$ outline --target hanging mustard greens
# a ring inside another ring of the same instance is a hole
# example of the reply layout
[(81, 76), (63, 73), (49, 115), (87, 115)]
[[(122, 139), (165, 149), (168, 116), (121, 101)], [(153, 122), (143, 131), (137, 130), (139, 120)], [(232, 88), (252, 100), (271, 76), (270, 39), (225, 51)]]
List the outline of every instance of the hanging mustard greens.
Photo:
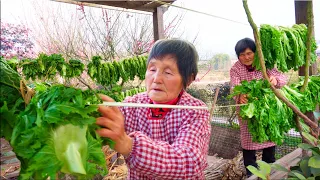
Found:
[(66, 62), (62, 55), (58, 54), (53, 54), (49, 56), (45, 54), (39, 54), (38, 58), (34, 59), (23, 59), (21, 63), (17, 65), (22, 67), (22, 71), (26, 78), (26, 79), (30, 79), (34, 80), (37, 78), (41, 79), (42, 78), (50, 79), (54, 78), (57, 74), (58, 73), (63, 77), (69, 78), (76, 77), (80, 76), (84, 70), (84, 65), (80, 60), (70, 59), (69, 62)]
[(22, 68), (22, 72), (26, 79), (30, 79), (34, 80), (43, 78), (48, 79), (52, 79), (58, 74), (62, 77), (66, 78), (70, 78), (79, 77), (87, 67), (88, 73), (92, 80), (104, 86), (114, 85), (118, 83), (121, 79), (123, 83), (134, 80), (136, 76), (141, 80), (145, 79), (146, 64), (147, 56), (137, 56), (119, 61), (107, 62), (103, 62), (101, 56), (93, 56), (91, 60), (86, 67), (81, 61), (76, 59), (71, 59), (67, 61), (63, 58), (61, 54), (52, 54), (49, 56), (45, 54), (41, 54), (35, 59), (23, 59), (19, 64), (17, 60), (12, 59), (7, 63), (15, 70), (20, 67)]
[(137, 76), (140, 80), (144, 80), (145, 76), (146, 66), (146, 61), (147, 57), (145, 56), (141, 56), (130, 58), (125, 59), (118, 62), (117, 61), (109, 62), (102, 62), (102, 58), (99, 56), (93, 56), (91, 61), (88, 65), (88, 73), (91, 78), (98, 83), (104, 86), (115, 84), (119, 82), (121, 77), (122, 81), (123, 82), (127, 82), (129, 80), (134, 80)]
[[(264, 24), (260, 26), (260, 32), (259, 30), (261, 41), (262, 49), (264, 57), (265, 63), (267, 69), (271, 69), (275, 67), (282, 72), (286, 72), (292, 69), (296, 70), (300, 67), (305, 64), (306, 54), (306, 47), (307, 29), (306, 25), (302, 24), (296, 25), (298, 24), (293, 25), (291, 28), (279, 26), (273, 26)], [(311, 64), (316, 61), (316, 56), (315, 51), (317, 47), (315, 39), (313, 37), (311, 48)], [(257, 69), (261, 69), (259, 60), (258, 60), (257, 53), (253, 64)]]
[[(290, 108), (278, 98), (275, 95), (269, 87), (269, 83), (265, 80), (254, 80), (250, 81), (242, 81), (240, 85), (236, 86), (233, 90), (233, 94), (228, 96), (231, 97), (241, 94), (248, 94), (248, 101), (247, 105), (241, 107), (240, 116), (247, 122), (249, 131), (252, 135), (253, 141), (261, 143), (266, 141), (270, 141), (281, 144), (285, 134), (292, 128), (297, 128), (294, 119), (294, 114), (291, 108)], [(279, 90), (282, 94), (302, 112), (313, 111), (315, 110), (316, 105), (320, 103), (320, 76), (311, 76), (308, 82), (308, 87), (303, 93), (297, 88), (302, 87), (303, 81), (289, 86), (286, 85)]]

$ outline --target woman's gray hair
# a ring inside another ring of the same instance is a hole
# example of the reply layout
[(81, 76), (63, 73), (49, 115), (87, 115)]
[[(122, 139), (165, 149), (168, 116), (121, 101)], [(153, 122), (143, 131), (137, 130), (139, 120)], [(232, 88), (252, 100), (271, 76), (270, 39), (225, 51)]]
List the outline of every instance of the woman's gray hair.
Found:
[(198, 54), (194, 46), (190, 43), (186, 41), (178, 39), (166, 39), (162, 40), (158, 40), (153, 46), (149, 54), (149, 56), (147, 62), (147, 66), (152, 58), (153, 59), (161, 60), (164, 56), (169, 54), (175, 56), (176, 58), (177, 63), (180, 75), (182, 76), (184, 89), (185, 88), (186, 89), (189, 84), (194, 80), (198, 72), (198, 68), (197, 66), (199, 58)]

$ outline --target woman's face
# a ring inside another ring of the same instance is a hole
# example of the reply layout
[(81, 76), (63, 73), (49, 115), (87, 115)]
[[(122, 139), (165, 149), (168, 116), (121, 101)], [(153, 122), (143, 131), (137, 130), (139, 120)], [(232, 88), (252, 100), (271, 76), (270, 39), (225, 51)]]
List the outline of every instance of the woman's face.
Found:
[(245, 49), (245, 51), (239, 54), (239, 59), (241, 63), (247, 66), (249, 66), (253, 64), (254, 58), (254, 53), (250, 48), (246, 48), (248, 49)]
[(177, 97), (183, 88), (183, 80), (181, 75), (180, 75), (175, 56), (170, 55), (166, 55), (159, 59), (151, 59), (147, 67), (146, 76), (146, 84), (148, 96), (154, 101), (160, 103), (164, 103), (172, 100)]

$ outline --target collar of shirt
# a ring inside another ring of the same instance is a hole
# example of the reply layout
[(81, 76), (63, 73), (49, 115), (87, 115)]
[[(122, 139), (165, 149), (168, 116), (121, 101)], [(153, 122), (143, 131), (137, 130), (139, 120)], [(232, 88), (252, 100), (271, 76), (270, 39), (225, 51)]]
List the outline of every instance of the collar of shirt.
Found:
[(255, 69), (256, 68), (251, 65), (244, 65), (246, 68), (248, 72), (253, 72)]
[[(164, 117), (167, 113), (171, 111), (171, 109), (169, 108), (150, 108), (151, 113), (151, 117), (148, 118), (151, 119), (157, 119), (161, 118), (160, 119)], [(168, 102), (164, 103), (158, 103), (151, 100), (150, 99), (150, 104), (163, 104), (172, 105), (176, 105), (177, 103), (180, 99), (184, 91), (182, 90), (178, 96), (178, 97)]]

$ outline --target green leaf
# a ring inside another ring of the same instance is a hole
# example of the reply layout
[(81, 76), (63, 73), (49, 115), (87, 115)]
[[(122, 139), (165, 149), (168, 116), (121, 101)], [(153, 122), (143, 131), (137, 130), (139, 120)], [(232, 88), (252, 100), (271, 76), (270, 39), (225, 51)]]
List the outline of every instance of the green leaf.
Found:
[(284, 167), (279, 164), (272, 164), (271, 167), (272, 168), (279, 171), (289, 172), (289, 170), (288, 169)]
[(315, 177), (308, 177), (307, 180), (315, 180)]
[(320, 156), (320, 148), (318, 147), (315, 147), (311, 148), (311, 150), (314, 156), (316, 155)]
[(318, 155), (310, 157), (308, 164), (310, 166), (314, 168), (320, 168), (320, 156)]
[(312, 175), (313, 173), (313, 176), (318, 177), (316, 176), (320, 176), (320, 168), (314, 168), (312, 166), (310, 169)]
[[(88, 142), (88, 160), (86, 166), (86, 172), (89, 174), (98, 174), (98, 173), (104, 176), (105, 175), (107, 174), (107, 170), (106, 165), (105, 156), (102, 150), (102, 140), (99, 138), (95, 139), (89, 132), (87, 136)], [(94, 132), (96, 136), (98, 135)]]
[(266, 179), (266, 176), (257, 169), (256, 167), (250, 165), (248, 166), (247, 167), (247, 168), (250, 172), (259, 177), (263, 179)]
[[(53, 145), (52, 142), (48, 142), (48, 145), (44, 146), (35, 156), (30, 159), (30, 161), (29, 165), (25, 171), (24, 172), (24, 168), (22, 168), (23, 172), (19, 175), (24, 179), (29, 179), (33, 175), (38, 174), (38, 179), (45, 179), (48, 177), (52, 177), (50, 178), (55, 179), (56, 173), (62, 166), (63, 163), (58, 159), (53, 148), (52, 150)], [(45, 173), (40, 173), (42, 172), (47, 172)]]
[(243, 112), (248, 118), (252, 118), (254, 115), (254, 111), (255, 107), (253, 103), (250, 103), (244, 107), (243, 108)]
[(302, 132), (302, 135), (312, 143), (316, 143), (318, 140), (316, 138), (309, 134), (304, 132)]
[(305, 177), (309, 177), (311, 174), (310, 169), (308, 165), (308, 162), (309, 158), (305, 158), (301, 160), (299, 164), (300, 170), (301, 168), (302, 173)]
[(299, 146), (297, 147), (299, 147), (305, 150), (308, 150), (314, 147), (315, 146), (309, 145), (311, 144), (302, 143), (297, 145)]
[(259, 160), (258, 159), (257, 163), (261, 172), (262, 172), (265, 176), (270, 175), (271, 171), (271, 165), (263, 161)]
[(58, 127), (57, 129), (53, 131), (53, 139), (55, 152), (58, 158), (63, 164), (61, 171), (65, 173), (73, 173), (86, 174), (85, 167), (84, 169), (84, 164), (87, 158), (87, 144), (86, 135), (87, 127), (82, 127), (76, 126), (69, 124), (62, 126)]
[(300, 173), (302, 172), (296, 171), (291, 171), (290, 174), (291, 174), (295, 177), (296, 177), (301, 180), (305, 180), (306, 178)]

